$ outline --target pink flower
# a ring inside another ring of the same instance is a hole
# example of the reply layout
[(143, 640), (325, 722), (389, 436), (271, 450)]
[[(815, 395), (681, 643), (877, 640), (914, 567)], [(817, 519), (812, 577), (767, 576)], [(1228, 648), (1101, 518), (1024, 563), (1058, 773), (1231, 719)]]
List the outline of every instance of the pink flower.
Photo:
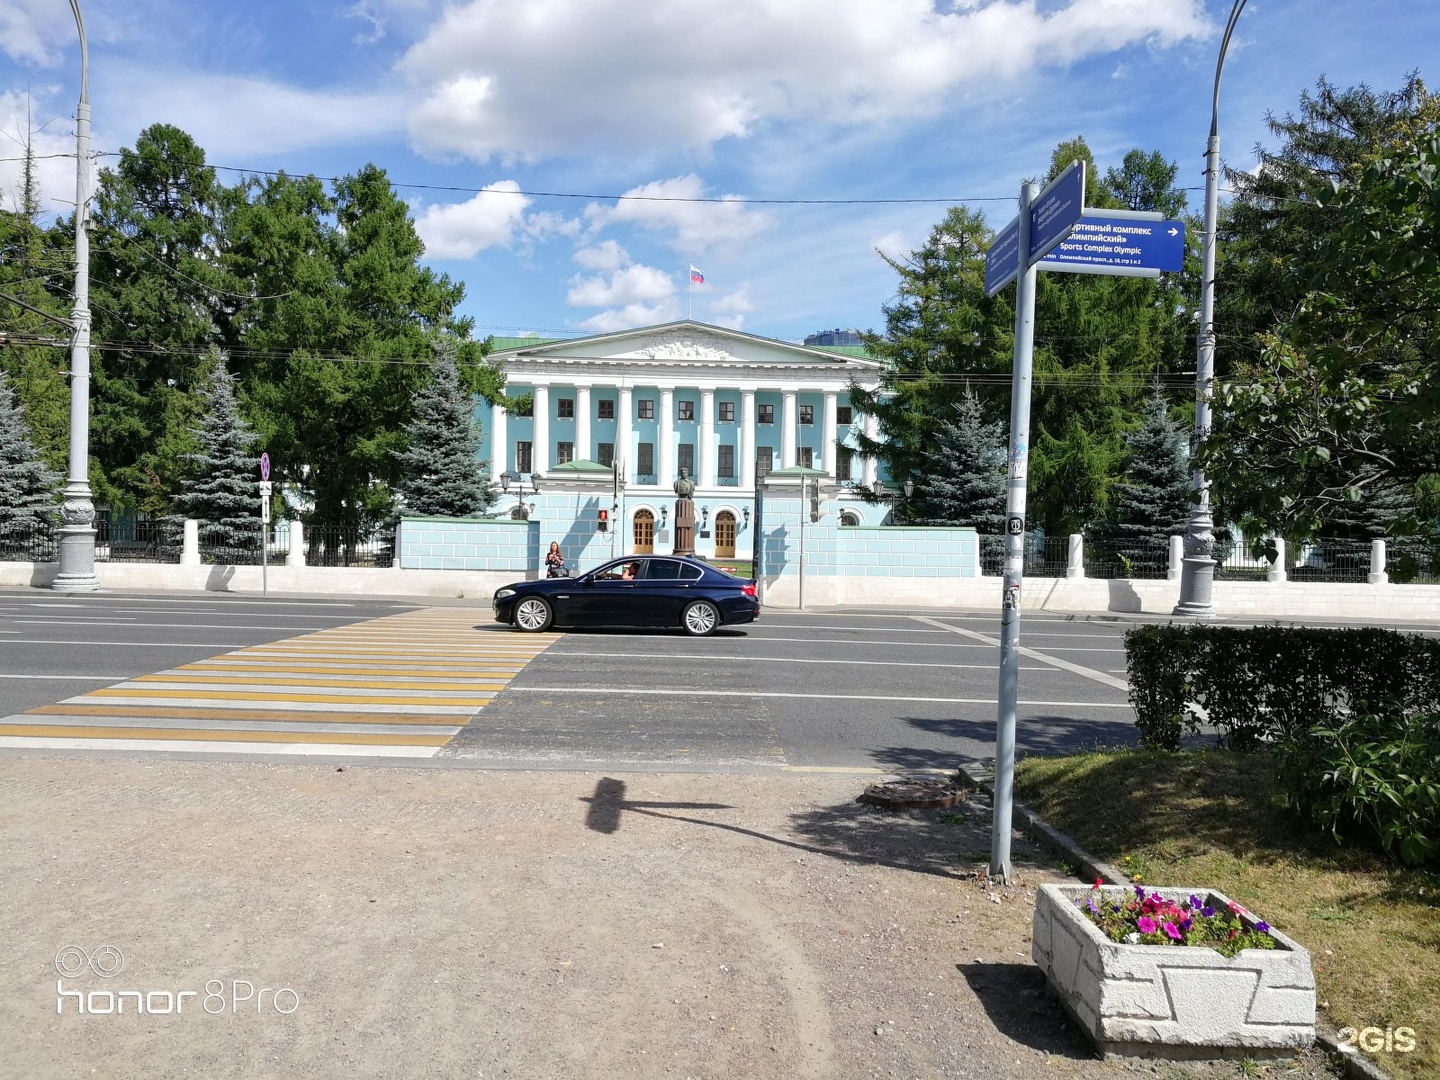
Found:
[(1152, 934), (1158, 931), (1158, 925), (1154, 919), (1147, 916), (1142, 916), (1136, 921), (1137, 929), (1143, 934)]
[(1166, 921), (1163, 925), (1164, 932), (1173, 940), (1180, 941), (1183, 935), (1179, 929), (1171, 922)]

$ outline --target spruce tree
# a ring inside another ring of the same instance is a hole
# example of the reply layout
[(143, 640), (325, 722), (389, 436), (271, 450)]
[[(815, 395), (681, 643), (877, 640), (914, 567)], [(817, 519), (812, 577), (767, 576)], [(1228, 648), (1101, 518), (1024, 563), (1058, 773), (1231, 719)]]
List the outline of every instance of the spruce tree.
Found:
[(60, 478), (43, 464), (27, 430), (22, 408), (16, 400), (4, 371), (0, 369), (0, 539), (18, 540), (31, 531), (54, 521), (55, 496)]
[(417, 516), (470, 517), (482, 515), (494, 500), (486, 465), (479, 460), (480, 436), (472, 397), (461, 385), (457, 364), (457, 344), (454, 338), (444, 334), (434, 342), (434, 357), (429, 380), (416, 391), (413, 401), (413, 417), (405, 429), (409, 446), (397, 454), (403, 475), (398, 489), (404, 513)]
[(936, 526), (971, 526), (984, 536), (1002, 534), (1006, 501), (1006, 454), (1003, 425), (984, 421), (980, 399), (968, 389), (953, 406), (953, 417), (935, 432), (926, 470), (919, 475), (907, 515), (918, 524)]
[(1109, 512), (1100, 529), (1100, 539), (1110, 551), (1133, 558), (1137, 555), (1152, 554), (1168, 543), (1167, 537), (1185, 533), (1192, 503), (1186, 432), (1170, 415), (1158, 384), (1149, 396), (1143, 425), (1126, 436), (1127, 459), (1122, 476), (1112, 485)]
[(260, 534), (259, 481), (259, 457), (251, 454), (256, 438), (241, 414), (235, 393), (234, 380), (222, 355), (212, 351), (213, 367), (199, 394), (205, 411), (198, 427), (191, 430), (199, 449), (181, 456), (192, 469), (172, 503), (175, 520), (195, 519), (207, 526), (207, 544), (231, 548), (258, 548)]

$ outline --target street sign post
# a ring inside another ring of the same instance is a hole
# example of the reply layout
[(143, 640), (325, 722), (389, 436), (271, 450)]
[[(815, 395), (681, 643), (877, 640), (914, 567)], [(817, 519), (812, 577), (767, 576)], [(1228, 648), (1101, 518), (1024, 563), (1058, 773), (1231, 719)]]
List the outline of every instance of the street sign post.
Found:
[[(1023, 269), (1028, 269), (1066, 239), (1083, 214), (1086, 175), (1084, 161), (1075, 161), (1036, 195), (1028, 211), (1025, 248), (1028, 253)], [(985, 293), (991, 297), (1020, 275), (1022, 269), (1019, 257), (1022, 241), (1019, 215), (998, 232), (987, 253), (985, 272)]]
[(1158, 213), (1099, 210), (1092, 209), (1084, 214), (1067, 239), (1056, 246), (1038, 265), (1041, 270), (1118, 276), (1157, 277), (1163, 272), (1176, 272), (1182, 269), (1186, 242), (1184, 222), (1176, 220), (1165, 220)]
[(1021, 593), (1023, 577), (1036, 278), (1039, 270), (1150, 277), (1181, 268), (1184, 254), (1184, 224), (1162, 219), (1158, 213), (1084, 210), (1085, 175), (1083, 163), (1075, 162), (1041, 192), (1031, 183), (1022, 184), (1018, 216), (997, 233), (985, 260), (985, 293), (991, 297), (1011, 281), (1017, 281), (1002, 596), (999, 684), (993, 797), (991, 879), (1006, 883), (1013, 878), (1010, 851), (1019, 678)]
[(269, 454), (263, 454), (261, 460), (262, 476), (268, 479), (262, 479), (259, 485), (261, 529), (260, 531), (262, 566), (262, 596), (268, 596), (268, 536), (271, 517), (270, 502), (272, 491), (272, 484), (268, 481), (269, 467)]

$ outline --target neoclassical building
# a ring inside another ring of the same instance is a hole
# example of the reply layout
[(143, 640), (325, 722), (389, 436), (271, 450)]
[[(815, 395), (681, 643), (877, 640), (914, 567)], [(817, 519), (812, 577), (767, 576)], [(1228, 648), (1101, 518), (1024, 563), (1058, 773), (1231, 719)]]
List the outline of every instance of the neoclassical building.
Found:
[[(698, 545), (701, 554), (744, 558), (750, 542), (737, 534), (749, 518), (758, 475), (799, 464), (823, 471), (830, 494), (876, 482), (876, 462), (852, 454), (851, 432), (875, 433), (874, 417), (857, 413), (848, 396), (850, 382), (867, 389), (877, 388), (882, 366), (858, 348), (801, 346), (695, 322), (685, 321), (575, 339), (500, 339), (489, 359), (504, 372), (510, 397), (532, 394), (532, 410), (522, 417), (495, 406), (483, 426), (492, 476), (515, 472), (549, 492), (616, 474), (623, 483), (624, 499), (614, 501), (614, 531), (624, 536), (626, 550), (642, 551), (663, 541), (666, 510), (673, 498), (672, 485), (683, 467), (696, 484), (695, 502), (706, 509), (711, 535)], [(870, 516), (857, 498), (855, 523)]]

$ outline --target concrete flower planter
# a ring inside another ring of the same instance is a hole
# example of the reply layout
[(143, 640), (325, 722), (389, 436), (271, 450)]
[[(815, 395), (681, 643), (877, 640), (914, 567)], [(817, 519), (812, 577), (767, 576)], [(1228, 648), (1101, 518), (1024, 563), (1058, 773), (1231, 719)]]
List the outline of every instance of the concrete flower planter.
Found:
[[(1038, 896), (1033, 923), (1032, 956), (1072, 1017), (1094, 1039), (1102, 1054), (1186, 1058), (1276, 1055), (1312, 1045), (1315, 1035), (1316, 990), (1308, 951), (1280, 932), (1272, 930), (1277, 949), (1245, 949), (1229, 959), (1206, 947), (1113, 943), (1073, 905), (1089, 893), (1087, 886), (1043, 885)], [(1162, 895), (1179, 901), (1195, 892), (1217, 908), (1229, 904), (1228, 898), (1211, 890), (1161, 888)], [(1102, 891), (1111, 895), (1123, 890), (1112, 886)]]

